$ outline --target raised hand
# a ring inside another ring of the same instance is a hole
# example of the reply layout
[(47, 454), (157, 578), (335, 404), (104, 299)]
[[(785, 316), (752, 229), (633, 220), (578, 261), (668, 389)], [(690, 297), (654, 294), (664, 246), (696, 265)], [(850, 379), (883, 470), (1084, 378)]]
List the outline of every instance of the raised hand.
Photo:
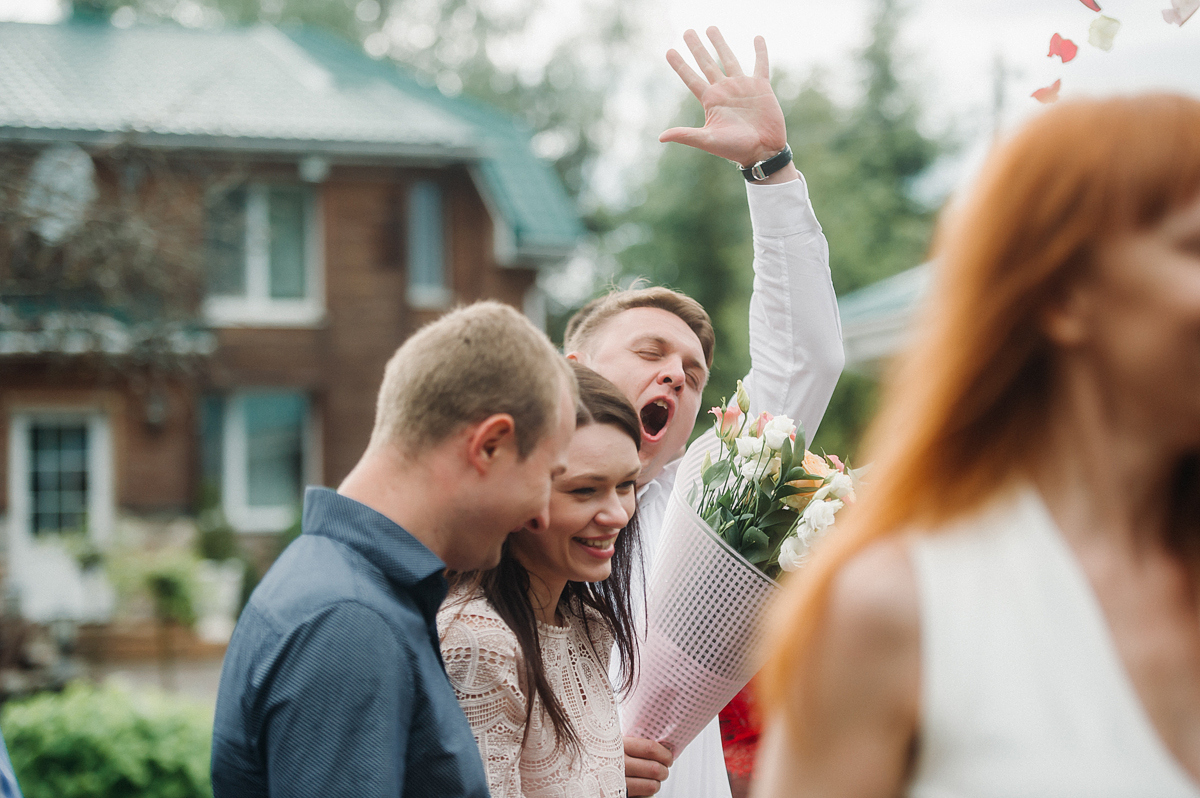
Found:
[[(704, 77), (699, 76), (674, 49), (667, 51), (667, 61), (704, 107), (705, 123), (703, 128), (675, 127), (660, 134), (660, 142), (678, 142), (748, 166), (777, 154), (787, 143), (784, 116), (769, 81), (769, 66), (765, 40), (759, 35), (754, 41), (756, 57), (753, 75), (745, 75), (733, 53), (716, 27), (709, 27), (706, 32), (724, 66), (724, 72), (703, 44), (694, 30), (685, 31), (684, 39)], [(789, 169), (789, 176), (794, 177), (794, 169)]]

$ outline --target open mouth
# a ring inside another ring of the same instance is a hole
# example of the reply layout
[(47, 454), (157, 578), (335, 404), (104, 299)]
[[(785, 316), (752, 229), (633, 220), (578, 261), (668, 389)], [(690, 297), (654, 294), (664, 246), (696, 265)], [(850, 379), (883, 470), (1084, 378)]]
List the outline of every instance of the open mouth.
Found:
[(663, 399), (657, 399), (643, 407), (640, 414), (640, 419), (643, 430), (647, 438), (655, 441), (667, 424), (670, 416), (670, 407)]

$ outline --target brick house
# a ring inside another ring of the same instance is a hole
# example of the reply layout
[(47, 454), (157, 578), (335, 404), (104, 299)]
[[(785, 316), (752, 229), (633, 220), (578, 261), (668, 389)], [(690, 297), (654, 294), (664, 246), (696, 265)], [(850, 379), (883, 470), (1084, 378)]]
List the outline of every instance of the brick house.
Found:
[[(194, 321), (161, 340), (184, 367), (157, 374), (139, 367), (137, 324), (99, 305), (54, 294), (32, 297), (4, 289), (15, 266), (0, 259), (0, 523), (10, 585), (33, 617), (54, 615), (55, 590), (42, 589), (71, 570), (56, 533), (81, 528), (101, 548), (123, 518), (168, 519), (193, 513), (203, 485), (217, 486), (225, 515), (246, 540), (290, 526), (305, 483), (336, 485), (360, 455), (372, 426), (374, 396), (386, 359), (415, 328), (455, 304), (490, 296), (541, 317), (537, 272), (567, 257), (582, 226), (554, 171), (531, 154), (528, 133), (508, 117), (471, 101), (448, 98), (392, 65), (318, 31), (263, 26), (198, 31), (168, 25), (122, 28), (79, 20), (58, 25), (0, 24), (0, 159), (19, 155), (32, 163), (26, 192), (55, 190), (66, 197), (49, 214), (63, 229), (45, 231), (47, 241), (71, 235), (72, 216), (132, 196), (179, 210), (178, 244), (203, 253), (205, 287)], [(132, 151), (170, 170), (176, 191), (169, 202), (154, 197), (156, 176), (130, 167)]]

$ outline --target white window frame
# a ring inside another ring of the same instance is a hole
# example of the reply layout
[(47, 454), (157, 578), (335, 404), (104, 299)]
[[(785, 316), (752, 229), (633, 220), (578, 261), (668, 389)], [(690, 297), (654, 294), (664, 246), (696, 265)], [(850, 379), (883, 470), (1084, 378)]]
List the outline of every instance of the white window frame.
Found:
[[(248, 451), (244, 400), (258, 391), (242, 390), (229, 394), (223, 404), (222, 435), (222, 505), (226, 518), (237, 531), (247, 533), (277, 533), (285, 530), (295, 522), (297, 506), (291, 504), (267, 507), (251, 506), (248, 500)], [(306, 484), (322, 484), (321, 466), (322, 458), (321, 444), (322, 426), (319, 412), (310, 394), (302, 432), (302, 478)], [(263, 390), (301, 390), (289, 388), (263, 388)]]
[[(108, 415), (102, 410), (92, 407), (37, 407), (14, 409), (9, 417), (8, 477), (9, 512), (8, 535), (9, 550), (16, 561), (42, 540), (33, 534), (31, 491), (29, 475), (31, 444), (30, 429), (36, 423), (64, 424), (69, 423), (85, 423), (88, 431), (88, 481), (87, 534), (98, 547), (103, 548), (111, 541), (116, 507), (112, 432)], [(50, 536), (47, 541), (53, 540), (58, 536)]]
[(241, 296), (208, 296), (204, 303), (204, 315), (209, 324), (218, 327), (316, 327), (325, 319), (324, 247), (322, 202), (319, 191), (305, 186), (305, 259), (307, 296), (300, 299), (279, 299), (270, 297), (269, 226), (268, 198), (272, 183), (254, 183), (246, 186), (245, 255), (246, 293)]

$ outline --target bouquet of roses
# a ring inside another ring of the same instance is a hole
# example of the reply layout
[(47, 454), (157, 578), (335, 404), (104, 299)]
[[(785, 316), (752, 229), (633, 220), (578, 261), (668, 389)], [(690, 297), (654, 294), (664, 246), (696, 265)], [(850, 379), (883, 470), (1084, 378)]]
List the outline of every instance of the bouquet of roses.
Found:
[(763, 412), (754, 420), (745, 415), (750, 404), (740, 380), (735, 404), (709, 411), (715, 416), (714, 428), (723, 452), (715, 462), (707, 449), (701, 467), (701, 480), (689, 489), (689, 503), (711, 528), (739, 554), (769, 577), (777, 578), (781, 571), (795, 571), (803, 564), (812, 545), (827, 533), (840, 509), (854, 500), (854, 474), (834, 455), (818, 456), (809, 451), (795, 451), (797, 428), (791, 419)]
[(645, 638), (641, 647), (639, 677), (622, 710), (625, 735), (657, 740), (678, 754), (748, 682), (761, 664), (765, 609), (780, 587), (774, 577), (801, 566), (815, 542), (829, 533), (837, 512), (853, 498), (853, 475), (835, 456), (819, 457), (796, 446), (797, 428), (789, 418), (764, 413), (750, 419), (748, 396), (739, 381), (735, 404), (713, 409), (714, 427), (694, 442), (683, 458), (668, 506), (648, 582)]

